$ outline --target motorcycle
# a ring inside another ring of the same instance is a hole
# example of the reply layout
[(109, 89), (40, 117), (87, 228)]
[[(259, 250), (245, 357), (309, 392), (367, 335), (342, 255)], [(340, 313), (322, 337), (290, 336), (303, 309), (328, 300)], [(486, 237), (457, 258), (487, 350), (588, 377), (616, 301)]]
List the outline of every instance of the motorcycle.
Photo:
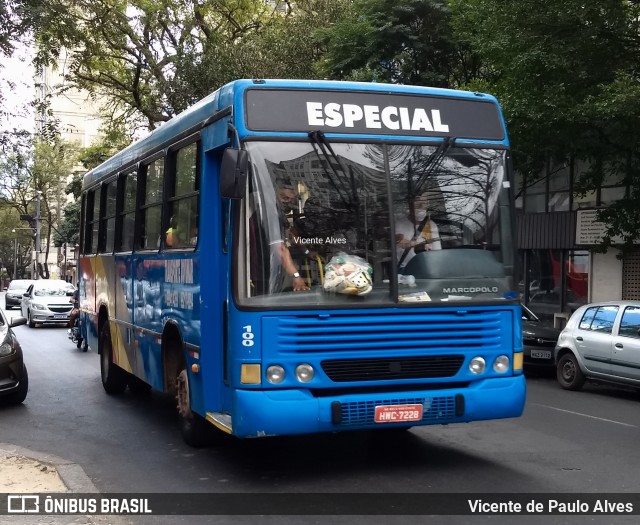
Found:
[(81, 334), (80, 325), (80, 320), (77, 314), (74, 316), (72, 311), (72, 318), (76, 317), (75, 318), (73, 323), (68, 330), (68, 338), (74, 343), (78, 349), (82, 348), (85, 353), (88, 349), (86, 342), (83, 346), (83, 338)]

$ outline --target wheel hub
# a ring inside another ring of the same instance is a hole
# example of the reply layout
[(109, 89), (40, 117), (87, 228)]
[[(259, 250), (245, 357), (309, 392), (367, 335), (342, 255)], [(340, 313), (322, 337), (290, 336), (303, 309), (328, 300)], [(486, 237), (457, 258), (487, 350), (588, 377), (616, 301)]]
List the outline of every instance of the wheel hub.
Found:
[(569, 361), (564, 364), (563, 371), (563, 376), (565, 380), (570, 381), (574, 378), (575, 374), (575, 367), (573, 363)]
[(189, 390), (187, 374), (186, 370), (182, 370), (176, 380), (177, 393), (176, 397), (177, 401), (177, 410), (180, 416), (185, 418), (191, 415), (189, 396)]

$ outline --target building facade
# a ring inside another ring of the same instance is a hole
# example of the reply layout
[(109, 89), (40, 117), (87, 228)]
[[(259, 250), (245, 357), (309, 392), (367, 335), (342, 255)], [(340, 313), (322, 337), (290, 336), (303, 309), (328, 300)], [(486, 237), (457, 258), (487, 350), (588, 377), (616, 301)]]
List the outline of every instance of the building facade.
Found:
[(608, 205), (625, 196), (628, 189), (619, 178), (608, 178), (596, 192), (579, 197), (574, 194), (574, 183), (587, 168), (586, 163), (568, 162), (545, 171), (538, 180), (524, 184), (522, 176), (517, 174), (515, 194), (519, 214), (517, 220), (518, 250), (522, 271), (520, 287), (524, 303), (547, 323), (562, 326), (570, 314), (582, 304), (596, 301), (630, 299), (640, 299), (640, 252), (624, 259), (617, 258), (620, 252), (614, 247), (602, 254), (592, 251), (602, 238), (605, 226), (596, 220), (597, 209)]
[[(60, 138), (68, 142), (76, 144), (79, 148), (87, 148), (100, 139), (103, 122), (100, 112), (99, 102), (87, 92), (71, 88), (67, 84), (65, 77), (69, 57), (66, 50), (62, 50), (60, 57), (56, 63), (44, 69), (36, 82), (37, 98), (41, 100), (48, 100), (49, 113), (43, 111), (36, 116), (37, 129), (41, 130), (45, 128), (49, 120), (57, 121)], [(50, 247), (49, 257), (46, 262), (51, 278), (61, 278), (75, 282), (76, 250), (73, 245), (56, 248)], [(58, 212), (57, 221), (62, 220), (62, 209), (72, 197), (62, 193), (59, 200), (56, 204)], [(87, 170), (79, 163), (69, 175), (69, 180), (77, 173), (83, 173)], [(44, 251), (40, 257), (43, 264)]]

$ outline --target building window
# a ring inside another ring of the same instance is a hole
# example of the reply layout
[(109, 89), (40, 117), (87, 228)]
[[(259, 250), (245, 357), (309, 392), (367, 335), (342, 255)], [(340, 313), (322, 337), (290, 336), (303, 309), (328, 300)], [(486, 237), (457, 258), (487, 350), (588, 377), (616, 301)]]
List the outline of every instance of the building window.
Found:
[(527, 289), (528, 293), (523, 294), (528, 307), (547, 324), (553, 324), (555, 313), (571, 313), (588, 301), (589, 264), (590, 256), (588, 251), (578, 250), (527, 250), (525, 254), (524, 266), (527, 270), (526, 278), (523, 284), (523, 292)]

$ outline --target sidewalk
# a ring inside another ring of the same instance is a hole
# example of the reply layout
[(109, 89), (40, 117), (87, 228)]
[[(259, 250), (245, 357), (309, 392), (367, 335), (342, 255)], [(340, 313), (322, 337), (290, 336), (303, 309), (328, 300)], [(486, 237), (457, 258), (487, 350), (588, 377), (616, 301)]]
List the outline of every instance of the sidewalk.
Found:
[[(0, 443), (0, 493), (23, 493), (21, 494), (55, 492), (84, 493), (98, 493), (97, 488), (79, 465), (53, 455), (29, 450), (12, 444)], [(68, 516), (36, 515), (32, 516), (16, 515), (0, 517), (0, 522), (4, 523), (4, 520), (12, 525), (130, 525), (132, 522), (124, 517), (116, 516), (96, 516), (88, 515)]]

